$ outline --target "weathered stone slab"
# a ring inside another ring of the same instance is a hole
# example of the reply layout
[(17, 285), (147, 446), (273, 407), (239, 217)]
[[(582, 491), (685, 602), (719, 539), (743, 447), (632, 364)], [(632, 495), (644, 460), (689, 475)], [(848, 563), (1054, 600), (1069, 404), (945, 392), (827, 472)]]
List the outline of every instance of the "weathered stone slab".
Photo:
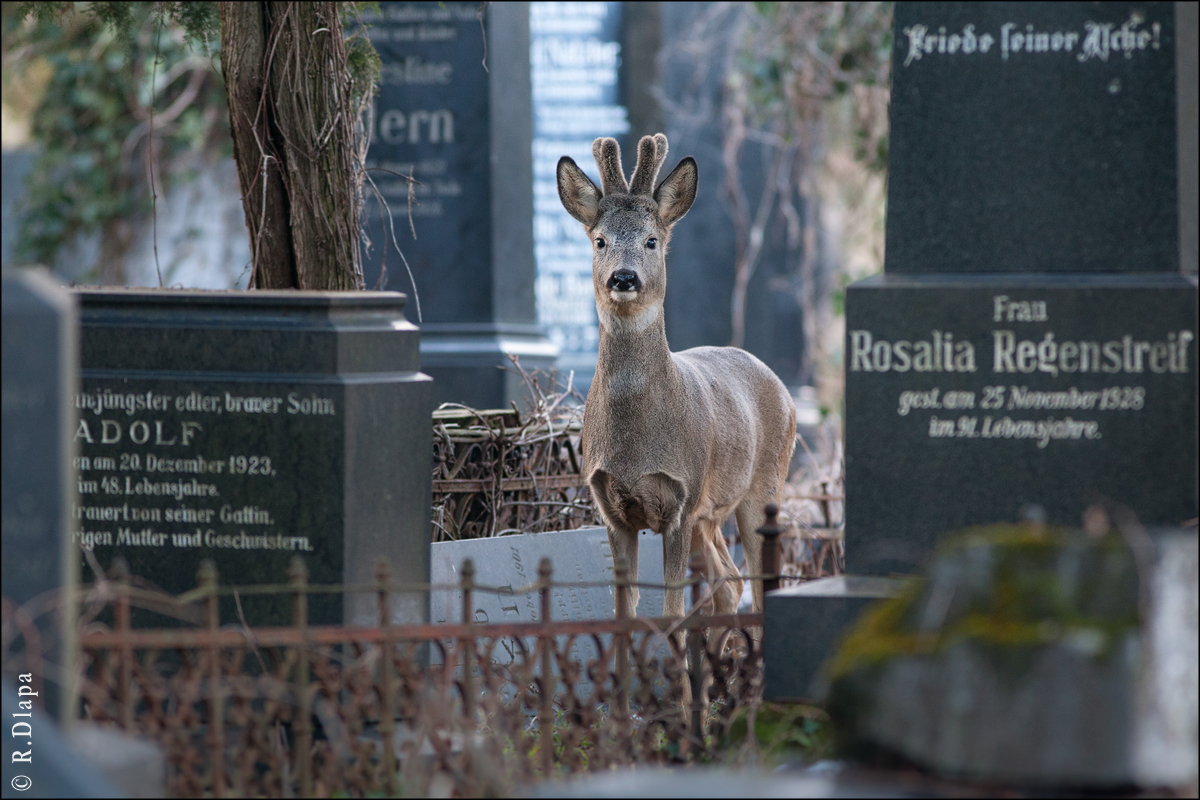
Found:
[[(38, 270), (3, 270), (3, 596), (9, 601), (21, 606), (51, 590), (72, 589), (78, 580), (78, 554), (68, 532), (76, 481), (74, 433), (79, 337), (77, 304), (71, 294)], [(61, 643), (42, 655), (54, 664), (71, 655), (60, 647), (74, 620), (69, 608), (65, 617), (42, 613), (55, 607), (51, 602), (28, 610), (36, 616), (44, 641)], [(44, 684), (38, 698), (55, 716), (60, 710), (56, 683)], [(55, 631), (56, 621), (63, 626)]]
[[(83, 329), (81, 389), (75, 402), (80, 417), (73, 435), (81, 451), (73, 537), (107, 569), (116, 555), (125, 556), (135, 574), (175, 594), (195, 587), (199, 562), (212, 557), (225, 586), (285, 582), (291, 557), (304, 557), (312, 584), (373, 583), (377, 558), (389, 559), (396, 581), (428, 581), (430, 492), (430, 379), (420, 372), (417, 329), (403, 319), (404, 295), (387, 292), (215, 292), (160, 290), (79, 291)], [(377, 625), (376, 599), (368, 593), (312, 595), (309, 600), (311, 624)], [(242, 597), (241, 605), (249, 624), (292, 624), (290, 601), (286, 595)], [(396, 597), (395, 622), (421, 623), (427, 621), (427, 599), (419, 594)], [(229, 620), (239, 619), (234, 598), (225, 598), (221, 613)]]
[[(508, 587), (509, 591), (536, 583), (540, 558), (551, 558), (554, 582), (610, 582), (614, 580), (612, 556), (605, 527), (589, 527), (575, 530), (434, 543), (431, 547), (431, 575), (434, 584), (458, 584), (461, 580), (460, 569), (464, 560), (472, 558), (475, 568), (475, 583), (482, 586)], [(557, 587), (553, 593), (552, 617), (556, 620), (614, 619), (615, 611), (614, 588), (610, 585), (589, 588)], [(537, 591), (508, 595), (476, 590), (473, 594), (475, 608), (473, 621), (478, 624), (540, 621), (540, 599)], [(644, 530), (639, 537), (639, 582), (663, 583), (661, 537)], [(431, 622), (457, 624), (462, 622), (462, 597), (460, 592), (436, 592), (431, 599)], [(663, 591), (642, 588), (637, 611), (638, 616), (658, 617), (662, 614)]]
[(853, 747), (867, 743), (893, 751), (940, 773), (994, 781), (1075, 786), (1188, 786), (1197, 780), (1197, 754), (1198, 542), (1195, 530), (1113, 531), (1101, 537), (1036, 527), (997, 526), (973, 531), (943, 548), (921, 591), (890, 602), (859, 622), (835, 657), (829, 710), (843, 737)]
[(837, 647), (844, 632), (870, 603), (895, 596), (903, 584), (902, 580), (865, 576), (836, 576), (812, 581), (768, 593), (764, 599), (764, 641), (771, 645), (764, 648), (764, 699), (775, 701), (815, 700), (824, 695), (827, 682), (822, 679), (821, 668)]
[(167, 795), (167, 762), (162, 747), (154, 741), (119, 730), (88, 723), (78, 723), (70, 733), (69, 740), (74, 749), (128, 798), (159, 798)]
[[(582, 588), (556, 587), (552, 593), (552, 620), (615, 619), (615, 601), (613, 563), (606, 530), (600, 526), (575, 530), (434, 543), (432, 547), (431, 572), (433, 584), (458, 584), (461, 580), (460, 568), (465, 558), (473, 559), (476, 585), (508, 588), (509, 593), (496, 593), (480, 590), (472, 592), (474, 623), (540, 622), (540, 594), (536, 591), (519, 593), (514, 590), (537, 582), (540, 558), (549, 557), (554, 568), (552, 578), (556, 582), (605, 582), (609, 585)], [(639, 537), (639, 582), (663, 583), (661, 536), (643, 530)], [(458, 624), (462, 621), (462, 591), (435, 591), (431, 598), (431, 622)], [(636, 614), (645, 617), (662, 616), (663, 591), (642, 587)], [(572, 643), (571, 656), (583, 665), (599, 655), (592, 637), (579, 637)], [(492, 655), (505, 664), (519, 656), (512, 643), (501, 643)], [(670, 651), (664, 639), (657, 648), (658, 658), (666, 657)], [(610, 636), (601, 637), (606, 646)]]
[(908, 787), (885, 782), (878, 777), (844, 777), (836, 774), (785, 772), (754, 769), (687, 765), (678, 767), (638, 766), (595, 772), (567, 781), (561, 780), (547, 781), (530, 788), (527, 797), (540, 798), (701, 797), (814, 798), (897, 798), (915, 796)]
[(847, 571), (854, 573), (908, 572), (920, 566), (940, 536), (964, 526), (1016, 520), (1022, 505), (1040, 504), (1051, 524), (1079, 525), (1084, 508), (1102, 496), (1129, 506), (1145, 524), (1176, 525), (1197, 515), (1197, 286), (1194, 275), (885, 275), (859, 282), (847, 290), (846, 394), (846, 467)]
[(913, 3), (896, 5), (889, 162), (886, 260), (888, 272), (1161, 272), (1179, 270), (1176, 133), (1175, 18), (1173, 3)]

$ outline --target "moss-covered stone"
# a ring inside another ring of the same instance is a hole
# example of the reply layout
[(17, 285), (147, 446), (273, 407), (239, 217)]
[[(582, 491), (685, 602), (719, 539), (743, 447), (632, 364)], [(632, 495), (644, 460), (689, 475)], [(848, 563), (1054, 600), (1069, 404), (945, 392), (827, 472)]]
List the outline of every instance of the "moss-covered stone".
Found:
[(852, 628), (830, 664), (831, 677), (836, 680), (860, 669), (867, 669), (895, 656), (940, 653), (962, 642), (972, 642), (1010, 666), (1016, 663), (1005, 655), (1014, 648), (1035, 648), (1059, 642), (1096, 656), (1106, 656), (1127, 632), (1138, 624), (1138, 577), (1135, 556), (1120, 534), (1114, 531), (1096, 539), (1074, 529), (1002, 524), (969, 529), (939, 545), (928, 576), (913, 579), (900, 596), (871, 608)]
[(966, 530), (941, 544), (924, 576), (913, 579), (899, 596), (870, 608), (851, 629), (828, 666), (831, 685), (826, 701), (834, 744), (845, 754), (857, 758), (884, 749), (948, 775), (1081, 786), (1156, 785), (1193, 780), (1197, 770), (1195, 692), (1197, 543), (1194, 531), (1159, 530), (1128, 539), (1117, 531), (1094, 537), (1078, 530), (1025, 525), (996, 525)]

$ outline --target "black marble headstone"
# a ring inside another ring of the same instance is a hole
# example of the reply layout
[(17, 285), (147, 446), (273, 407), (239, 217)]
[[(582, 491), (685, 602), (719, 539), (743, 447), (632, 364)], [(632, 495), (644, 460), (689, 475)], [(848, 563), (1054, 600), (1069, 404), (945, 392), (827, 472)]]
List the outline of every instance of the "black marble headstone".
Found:
[(847, 488), (847, 569), (852, 572), (906, 572), (920, 565), (942, 535), (973, 524), (1017, 520), (1024, 506), (1040, 505), (1051, 523), (1078, 525), (1087, 505), (1107, 498), (1133, 509), (1144, 524), (1176, 525), (1197, 515), (1197, 317), (1195, 277), (1178, 274), (1118, 275), (1105, 274), (883, 275), (855, 284), (847, 304), (846, 420)]
[(1141, 272), (1178, 271), (1174, 3), (897, 3), (895, 15), (886, 260), (887, 272)]
[[(38, 271), (5, 269), (3, 276), (3, 513), (2, 517), (3, 597), (21, 606), (48, 592), (73, 588), (78, 578), (77, 559), (67, 531), (75, 481), (73, 434), (75, 413), (73, 399), (77, 384), (79, 330), (76, 305), (71, 293)], [(45, 643), (54, 645), (41, 656), (55, 662), (70, 655), (70, 649), (62, 650), (63, 632), (73, 624), (70, 603), (57, 621), (63, 628), (54, 631), (55, 615), (39, 613), (55, 606), (51, 602), (31, 611)], [(43, 684), (38, 703), (56, 690), (52, 684)], [(56, 692), (47, 708), (57, 714)]]
[(1173, 4), (899, 3), (896, 10), (885, 274), (856, 283), (846, 290), (845, 393), (847, 570), (862, 573), (908, 572), (921, 565), (942, 535), (965, 526), (1016, 519), (1036, 506), (1050, 524), (1078, 525), (1088, 504), (1103, 500), (1124, 504), (1145, 524), (1177, 525), (1197, 516), (1197, 282), (1180, 272), (1174, 24)]
[[(385, 2), (363, 14), (369, 36), (384, 63), (374, 109), (367, 169), (378, 195), (368, 186), (364, 221), (373, 243), (372, 255), (364, 269), (367, 285), (410, 293), (409, 319), (417, 323), (420, 305), (422, 364), (435, 379), (434, 402), (454, 401), (480, 407), (504, 407), (521, 395), (520, 381), (497, 367), (509, 366), (508, 354), (516, 354), (526, 368), (552, 367), (556, 351), (536, 322), (534, 289), (529, 3)], [(401, 247), (416, 286), (415, 297), (405, 265), (395, 247)]]
[[(75, 541), (107, 568), (117, 554), (125, 556), (134, 574), (174, 594), (194, 588), (201, 559), (214, 558), (223, 585), (284, 583), (292, 556), (304, 558), (312, 584), (372, 583), (378, 557), (389, 559), (395, 581), (428, 582), (431, 479), (430, 378), (420, 372), (417, 329), (403, 318), (405, 296), (389, 292), (217, 292), (158, 290), (80, 290), (82, 332), (80, 390), (74, 404), (80, 416), (73, 436), (80, 451), (78, 493), (72, 524)], [(377, 600), (370, 594), (318, 594), (309, 599), (310, 623), (377, 625)], [(240, 597), (250, 624), (291, 624), (290, 598), (284, 594)], [(396, 601), (395, 621), (420, 624), (428, 619), (428, 596), (414, 593)], [(237, 620), (234, 598), (223, 598), (222, 616)]]

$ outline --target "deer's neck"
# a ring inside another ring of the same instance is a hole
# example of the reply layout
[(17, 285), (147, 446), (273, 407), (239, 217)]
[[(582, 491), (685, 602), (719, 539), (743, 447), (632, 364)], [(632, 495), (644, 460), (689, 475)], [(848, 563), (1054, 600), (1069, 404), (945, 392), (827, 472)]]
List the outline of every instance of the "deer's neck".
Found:
[(672, 360), (665, 332), (665, 323), (662, 306), (658, 305), (630, 317), (616, 318), (605, 314), (601, 315), (596, 381), (603, 392), (612, 397), (623, 397), (643, 394), (652, 391), (670, 390), (679, 380), (678, 371)]

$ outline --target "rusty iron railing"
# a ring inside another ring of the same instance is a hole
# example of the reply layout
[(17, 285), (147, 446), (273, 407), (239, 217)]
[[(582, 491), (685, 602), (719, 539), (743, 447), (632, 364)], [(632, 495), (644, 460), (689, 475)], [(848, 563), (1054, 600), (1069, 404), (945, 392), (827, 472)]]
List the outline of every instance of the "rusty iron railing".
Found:
[[(552, 620), (550, 598), (555, 587), (593, 587), (601, 584), (555, 582), (548, 559), (540, 563), (537, 583), (519, 589), (475, 585), (472, 563), (464, 562), (459, 585), (398, 585), (382, 561), (371, 586), (309, 586), (303, 560), (293, 559), (286, 585), (224, 588), (211, 561), (201, 566), (197, 589), (177, 597), (140, 589), (120, 559), (103, 579), (80, 590), (90, 612), (79, 638), (79, 706), (82, 717), (154, 739), (163, 748), (168, 764), (168, 787), (172, 796), (308, 796), (394, 794), (506, 794), (534, 781), (624, 764), (720, 758), (721, 744), (738, 711), (756, 705), (761, 697), (761, 614), (709, 616), (711, 591), (702, 591), (701, 562), (692, 562), (692, 577), (678, 587), (632, 582), (619, 564), (612, 585), (618, 597), (633, 588), (691, 588), (693, 605), (686, 617)], [(308, 594), (325, 591), (370, 591), (378, 595), (379, 623), (371, 628), (309, 626)], [(390, 613), (396, 593), (461, 590), (464, 623), (449, 625), (393, 625)], [(219, 598), (283, 592), (292, 595), (292, 625), (283, 628), (221, 623)], [(537, 622), (480, 625), (472, 622), (473, 595), (479, 592), (520, 593), (538, 592), (542, 611)], [(5, 604), (5, 672), (36, 659), (34, 642), (26, 640), (23, 654), (13, 654), (28, 620)], [(164, 610), (194, 626), (150, 629), (133, 627), (134, 607)], [(594, 643), (594, 657), (580, 659), (571, 645), (582, 639)], [(502, 642), (514, 657), (499, 658)], [(105, 603), (110, 615), (97, 616)]]

